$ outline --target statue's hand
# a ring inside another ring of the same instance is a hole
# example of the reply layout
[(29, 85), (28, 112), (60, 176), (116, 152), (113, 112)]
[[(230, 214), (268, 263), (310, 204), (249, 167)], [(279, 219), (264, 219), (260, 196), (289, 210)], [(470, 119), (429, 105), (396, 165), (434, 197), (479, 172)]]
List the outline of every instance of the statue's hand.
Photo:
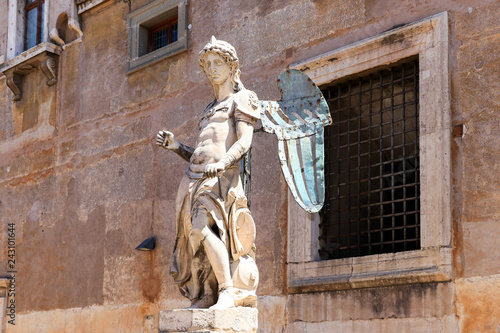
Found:
[(158, 134), (157, 135), (156, 142), (160, 147), (171, 150), (177, 150), (179, 147), (179, 142), (175, 139), (174, 134), (168, 131), (164, 130), (160, 130)]
[(225, 169), (225, 167), (224, 163), (219, 161), (220, 162), (214, 163), (208, 163), (205, 168), (205, 175), (210, 178), (211, 178), (222, 175)]

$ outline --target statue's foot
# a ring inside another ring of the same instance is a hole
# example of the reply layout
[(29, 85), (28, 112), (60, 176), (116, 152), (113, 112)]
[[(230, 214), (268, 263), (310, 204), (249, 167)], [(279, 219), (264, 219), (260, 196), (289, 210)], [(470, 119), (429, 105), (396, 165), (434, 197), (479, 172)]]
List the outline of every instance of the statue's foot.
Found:
[(203, 297), (195, 301), (188, 307), (185, 309), (205, 309), (209, 308), (215, 304), (215, 300), (214, 296), (210, 295), (204, 295)]
[(230, 287), (219, 292), (219, 296), (218, 300), (216, 304), (210, 307), (210, 309), (225, 309), (235, 307), (235, 299), (234, 295), (235, 291), (234, 292), (235, 288), (231, 287)]
[(235, 306), (248, 307), (256, 308), (257, 306), (257, 297), (254, 292), (249, 292), (242, 295), (237, 299), (235, 301)]

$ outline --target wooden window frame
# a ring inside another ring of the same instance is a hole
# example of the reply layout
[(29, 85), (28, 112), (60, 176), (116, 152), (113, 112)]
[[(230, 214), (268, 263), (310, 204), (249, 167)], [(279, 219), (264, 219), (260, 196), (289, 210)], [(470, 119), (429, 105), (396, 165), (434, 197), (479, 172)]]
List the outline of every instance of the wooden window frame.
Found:
[[(42, 40), (42, 36), (41, 35), (43, 22), (42, 11), (42, 5), (44, 4), (45, 0), (36, 0), (31, 3), (26, 3), (25, 10), (25, 21), (24, 44), (24, 49), (27, 50), (27, 41), (28, 35), (27, 37), (28, 29), (28, 12), (34, 9), (35, 8), (37, 8), (37, 16), (36, 45), (40, 44)], [(25, 1), (28, 2), (28, 0)]]
[(178, 15), (176, 15), (163, 21), (153, 26), (148, 29), (148, 53), (153, 51), (155, 50), (154, 45), (154, 34), (159, 31), (164, 29), (167, 28), (167, 42), (166, 46), (172, 43), (173, 35), (173, 26), (174, 24), (178, 24)]

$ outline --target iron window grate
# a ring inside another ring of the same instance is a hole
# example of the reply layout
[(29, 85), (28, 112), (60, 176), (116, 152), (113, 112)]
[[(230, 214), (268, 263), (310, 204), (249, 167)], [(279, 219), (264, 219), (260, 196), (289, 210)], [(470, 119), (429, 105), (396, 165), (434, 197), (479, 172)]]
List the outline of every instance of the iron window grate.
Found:
[(164, 28), (164, 29), (158, 31), (154, 33), (154, 50), (155, 50), (167, 45), (168, 41), (168, 28)]
[(178, 24), (176, 21), (175, 23), (168, 25), (165, 27), (159, 30), (154, 31), (153, 34), (153, 50), (156, 50), (177, 41), (178, 28)]
[(321, 213), (320, 234), (320, 255), (323, 260), (420, 249), (420, 201), (418, 138), (418, 60), (411, 58), (389, 67), (363, 74), (344, 82), (336, 82), (322, 89), (330, 108), (333, 124), (325, 128), (325, 205)]

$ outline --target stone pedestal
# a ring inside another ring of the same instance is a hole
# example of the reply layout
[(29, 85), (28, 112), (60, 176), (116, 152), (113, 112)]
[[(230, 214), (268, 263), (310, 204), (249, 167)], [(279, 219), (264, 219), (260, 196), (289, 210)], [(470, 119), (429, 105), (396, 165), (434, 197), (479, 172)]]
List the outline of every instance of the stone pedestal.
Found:
[(258, 322), (258, 312), (257, 308), (241, 307), (220, 310), (200, 309), (186, 309), (161, 311), (159, 315), (159, 333), (186, 332), (223, 333), (253, 333), (257, 332)]

